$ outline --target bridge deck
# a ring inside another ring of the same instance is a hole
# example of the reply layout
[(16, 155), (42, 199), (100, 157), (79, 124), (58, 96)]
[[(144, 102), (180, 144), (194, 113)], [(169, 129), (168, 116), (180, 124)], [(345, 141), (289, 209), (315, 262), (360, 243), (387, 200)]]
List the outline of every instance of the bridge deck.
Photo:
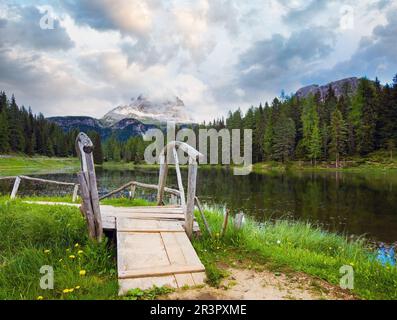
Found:
[[(199, 285), (203, 284), (205, 279), (205, 269), (201, 262), (184, 230), (183, 225), (185, 219), (183, 209), (177, 206), (145, 207), (117, 207), (101, 205), (100, 209), (104, 229), (115, 229), (117, 233), (117, 262), (119, 283), (120, 287), (119, 294), (126, 294), (130, 289), (139, 288), (143, 290), (151, 288), (155, 285), (159, 287), (166, 285), (175, 288)], [(75, 204), (44, 202), (29, 202), (32, 203), (50, 205), (61, 205), (80, 206)], [(198, 226), (195, 222), (195, 229), (198, 230)]]

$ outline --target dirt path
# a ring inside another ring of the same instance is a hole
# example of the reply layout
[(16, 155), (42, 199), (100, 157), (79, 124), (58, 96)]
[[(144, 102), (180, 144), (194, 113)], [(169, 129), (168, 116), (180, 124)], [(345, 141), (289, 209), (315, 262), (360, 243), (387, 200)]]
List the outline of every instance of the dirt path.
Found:
[(221, 300), (225, 299), (236, 300), (317, 300), (321, 299), (334, 300), (339, 299), (348, 300), (354, 299), (354, 297), (338, 287), (333, 286), (321, 280), (313, 278), (303, 274), (293, 274), (275, 273), (268, 271), (245, 270), (233, 268), (228, 268), (229, 276), (225, 278), (219, 288), (214, 288), (207, 286), (200, 288), (193, 289), (179, 290), (167, 296), (165, 299), (180, 300)]

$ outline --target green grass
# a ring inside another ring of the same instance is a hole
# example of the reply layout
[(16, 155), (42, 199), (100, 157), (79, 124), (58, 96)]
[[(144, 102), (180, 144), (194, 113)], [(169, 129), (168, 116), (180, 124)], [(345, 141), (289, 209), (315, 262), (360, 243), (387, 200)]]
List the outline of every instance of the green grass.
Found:
[[(35, 299), (39, 298), (50, 299), (118, 299), (118, 284), (116, 270), (115, 248), (105, 240), (101, 245), (88, 240), (86, 225), (78, 208), (63, 206), (49, 206), (26, 204), (23, 200), (62, 202), (71, 203), (71, 197), (32, 197), (19, 199), (11, 201), (6, 197), (0, 197), (0, 299)], [(45, 265), (53, 266), (55, 279), (54, 284), (54, 290), (44, 290), (39, 287), (40, 279), (44, 274), (40, 274), (40, 268)], [(152, 204), (142, 199), (129, 200), (125, 199), (107, 199), (102, 203), (117, 206), (146, 206)], [(153, 299), (158, 295), (166, 293), (165, 288), (154, 288), (135, 294), (128, 295), (125, 299)], [(80, 271), (85, 271), (85, 275), (80, 275)]]
[[(342, 266), (347, 265), (353, 266), (355, 280), (353, 294), (364, 299), (397, 299), (397, 268), (388, 266), (385, 267), (375, 261), (375, 255), (367, 246), (363, 239), (349, 242), (345, 236), (327, 232), (309, 223), (286, 221), (267, 222), (260, 225), (248, 219), (242, 230), (236, 230), (230, 222), (227, 231), (222, 239), (217, 232), (221, 229), (223, 219), (222, 214), (213, 210), (206, 211), (206, 216), (215, 234), (213, 238), (204, 232), (203, 237), (194, 241), (194, 245), (201, 259), (206, 266), (210, 284), (217, 286), (225, 273), (224, 268), (218, 266), (220, 262), (233, 266), (236, 262), (248, 266), (252, 260), (253, 265), (265, 267), (276, 271), (293, 271), (302, 272), (320, 278), (338, 286), (341, 278), (339, 271)], [(205, 230), (201, 222), (201, 230)]]
[[(25, 204), (20, 200), (10, 201), (0, 198), (0, 299), (36, 299), (40, 297), (47, 299), (102, 299), (117, 298), (118, 285), (116, 273), (115, 250), (105, 242), (98, 244), (89, 241), (84, 220), (77, 208), (62, 206), (45, 206)], [(39, 272), (43, 265), (53, 266), (54, 272), (54, 290), (42, 290), (39, 284), (40, 278), (44, 275)], [(85, 276), (79, 275), (82, 270), (86, 271)]]
[[(85, 223), (78, 209), (73, 207), (32, 205), (23, 203), (21, 199), (10, 201), (4, 196), (0, 201), (0, 299), (36, 299), (40, 296), (46, 299), (119, 299), (116, 269), (115, 248), (105, 242), (101, 244), (92, 243), (88, 238)], [(309, 223), (286, 221), (267, 222), (260, 225), (248, 219), (242, 230), (236, 230), (231, 220), (224, 238), (219, 233), (223, 220), (220, 210), (208, 209), (204, 212), (214, 233), (212, 238), (207, 234), (199, 216), (197, 215), (203, 233), (202, 237), (193, 240), (193, 244), (206, 268), (209, 283), (216, 287), (226, 274), (225, 266), (242, 266), (246, 268), (266, 268), (276, 272), (299, 271), (325, 280), (338, 287), (340, 278), (339, 270), (344, 264), (353, 266), (355, 273), (355, 287), (352, 293), (363, 299), (397, 299), (397, 267), (385, 267), (374, 261), (374, 254), (367, 246), (364, 240), (349, 241), (344, 236), (327, 232)], [(55, 290), (43, 290), (39, 288), (40, 268), (43, 264), (53, 266), (55, 274)], [(162, 294), (167, 293), (165, 288), (154, 288), (146, 291), (132, 290), (125, 299), (153, 299)], [(132, 201), (125, 199), (108, 199), (102, 203), (122, 206), (141, 205), (152, 205), (148, 201), (137, 199)], [(85, 276), (80, 275), (81, 270), (87, 271)], [(48, 198), (36, 198), (36, 200), (48, 200)], [(65, 202), (63, 198), (56, 199)]]
[(32, 157), (22, 156), (12, 156), (8, 157), (0, 157), (0, 176), (12, 176), (24, 174), (26, 175), (29, 174), (60, 172), (75, 171), (78, 169), (79, 165), (77, 158), (51, 158), (39, 156)]

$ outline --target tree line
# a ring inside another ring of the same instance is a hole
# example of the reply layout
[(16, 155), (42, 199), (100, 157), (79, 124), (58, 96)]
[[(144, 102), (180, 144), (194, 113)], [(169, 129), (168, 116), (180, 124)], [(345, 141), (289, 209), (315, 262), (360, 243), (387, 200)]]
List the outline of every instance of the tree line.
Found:
[(5, 92), (1, 91), (0, 94), (0, 153), (6, 154), (9, 153), (23, 153), (31, 156), (36, 154), (40, 155), (66, 157), (74, 154), (74, 142), (71, 137), (71, 133), (66, 133), (58, 126), (46, 120), (42, 114), (35, 115), (30, 108), (26, 109), (24, 106), (19, 107), (13, 94), (9, 100)]
[(253, 163), (271, 160), (285, 162), (292, 160), (303, 160), (310, 161), (314, 164), (318, 161), (335, 161), (338, 167), (342, 157), (355, 156), (364, 156), (381, 149), (393, 151), (397, 142), (397, 74), (392, 84), (381, 85), (378, 79), (374, 81), (364, 78), (359, 80), (358, 88), (354, 93), (347, 82), (343, 88), (343, 93), (338, 97), (331, 85), (323, 98), (319, 92), (304, 98), (300, 98), (295, 95), (276, 98), (269, 104), (252, 107), (244, 114), (239, 109), (233, 112), (229, 112), (227, 117), (213, 120), (209, 123), (202, 124), (200, 128), (231, 129), (253, 129)]
[[(38, 115), (34, 115), (30, 107), (27, 110), (24, 106), (18, 107), (14, 94), (9, 100), (4, 91), (0, 91), (0, 154), (22, 153), (29, 156), (40, 155), (51, 157), (61, 157), (76, 156), (75, 144), (75, 140), (79, 132), (78, 130), (72, 130), (68, 132), (64, 132), (59, 126), (45, 119), (44, 115), (40, 113)], [(102, 163), (103, 159), (101, 141), (100, 135), (93, 130), (87, 133), (93, 141), (94, 146), (99, 146), (94, 149), (94, 159), (96, 163)]]
[[(287, 162), (291, 160), (306, 160), (314, 164), (318, 161), (335, 161), (337, 166), (342, 158), (354, 156), (364, 156), (378, 150), (388, 150), (393, 151), (397, 142), (397, 74), (391, 84), (381, 85), (378, 79), (372, 81), (366, 78), (360, 79), (357, 90), (353, 91), (346, 82), (342, 94), (338, 97), (331, 85), (323, 98), (319, 92), (301, 99), (295, 95), (287, 96), (283, 95), (264, 105), (252, 106), (245, 114), (239, 109), (228, 113), (227, 117), (218, 119), (192, 127), (196, 130), (203, 128), (253, 130), (253, 162), (274, 161)], [(39, 155), (64, 157), (76, 155), (74, 142), (79, 130), (63, 131), (59, 126), (45, 119), (42, 114), (34, 115), (30, 108), (18, 107), (14, 96), (8, 99), (5, 92), (0, 91), (0, 154), (11, 153), (24, 153), (28, 155)], [(119, 141), (114, 134), (102, 143), (99, 133), (92, 131), (87, 133), (94, 143), (94, 160), (98, 165), (106, 161), (144, 162), (144, 150), (150, 142), (145, 142), (142, 137), (131, 137), (126, 141)]]
[(114, 134), (103, 143), (103, 157), (105, 161), (113, 161), (117, 162), (121, 161), (128, 162), (140, 163), (144, 162), (144, 154), (146, 147), (152, 142), (147, 142), (143, 140), (143, 137), (139, 136), (131, 137), (125, 141), (120, 141)]

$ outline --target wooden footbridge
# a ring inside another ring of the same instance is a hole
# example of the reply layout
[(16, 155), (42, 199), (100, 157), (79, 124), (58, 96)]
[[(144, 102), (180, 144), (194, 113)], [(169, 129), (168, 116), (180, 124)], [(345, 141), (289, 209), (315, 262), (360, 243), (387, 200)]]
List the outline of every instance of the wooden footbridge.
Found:
[[(196, 195), (196, 183), (198, 160), (202, 155), (195, 149), (184, 143), (175, 141), (168, 144), (162, 151), (160, 155), (159, 185), (153, 185), (132, 181), (100, 198), (98, 192), (92, 153), (94, 146), (87, 135), (80, 133), (76, 140), (76, 149), (81, 160), (81, 170), (78, 174), (79, 187), (82, 200), (82, 205), (62, 203), (66, 205), (79, 206), (87, 222), (89, 234), (91, 238), (101, 241), (105, 230), (115, 230), (117, 237), (117, 266), (120, 289), (119, 293), (124, 294), (134, 288), (147, 289), (155, 286), (167, 286), (178, 288), (203, 284), (205, 279), (205, 270), (190, 241), (193, 235), (199, 231), (198, 225), (194, 218), (194, 209), (197, 204), (208, 229), (200, 203)], [(100, 200), (113, 195), (126, 189), (130, 189), (130, 196), (134, 197), (136, 188), (145, 188), (157, 191), (157, 206), (147, 207), (116, 207), (99, 204)], [(188, 155), (189, 162), (188, 173), (188, 185), (186, 195), (184, 189), (180, 170), (177, 149), (181, 153)], [(177, 175), (178, 190), (165, 187), (169, 162), (174, 162)], [(177, 204), (165, 205), (164, 197), (166, 193), (179, 200)], [(59, 203), (37, 202), (43, 204), (54, 205)], [(15, 198), (16, 191), (14, 186), (13, 194)], [(74, 187), (74, 195), (78, 191)]]

